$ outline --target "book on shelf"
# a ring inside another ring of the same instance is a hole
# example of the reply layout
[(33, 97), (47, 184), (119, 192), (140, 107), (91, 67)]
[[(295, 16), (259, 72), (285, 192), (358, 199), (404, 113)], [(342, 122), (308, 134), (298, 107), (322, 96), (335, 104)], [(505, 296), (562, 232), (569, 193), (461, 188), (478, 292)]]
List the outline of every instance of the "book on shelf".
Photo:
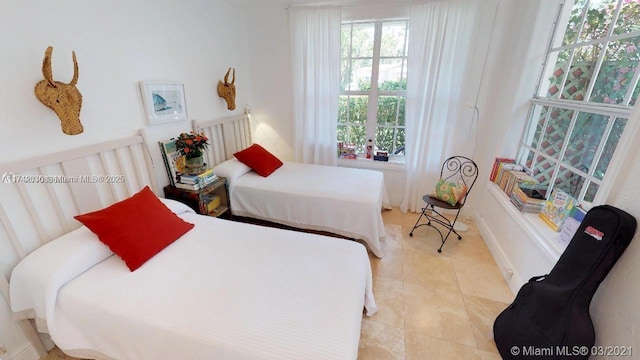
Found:
[(198, 184), (202, 186), (210, 183), (214, 181), (217, 177), (210, 168), (208, 170), (196, 175), (191, 175), (181, 174), (179, 178), (179, 183), (190, 184)]
[(573, 206), (564, 222), (560, 231), (560, 236), (559, 243), (564, 246), (568, 245), (571, 240), (575, 234), (580, 224), (584, 218), (587, 211), (578, 206)]
[(196, 184), (192, 184), (176, 183), (174, 186), (177, 188), (181, 189), (197, 191), (201, 189), (200, 185)]
[(560, 231), (564, 221), (569, 215), (569, 214), (576, 204), (574, 199), (562, 190), (555, 189), (549, 198), (545, 203), (539, 216), (551, 229), (557, 232)]
[(515, 159), (508, 158), (504, 158), (496, 157), (491, 171), (489, 180), (493, 182), (495, 182), (496, 176), (499, 168), (500, 168), (506, 163), (515, 163)]
[(544, 205), (546, 201), (543, 190), (542, 189), (528, 188), (523, 189), (519, 187), (514, 187), (510, 196), (510, 200), (515, 207), (520, 211), (526, 213), (539, 213)]
[(504, 191), (508, 177), (511, 171), (523, 171), (524, 167), (521, 165), (513, 163), (505, 163), (500, 166), (496, 175), (495, 183)]
[(539, 182), (532, 177), (527, 173), (523, 171), (517, 171), (513, 170), (515, 171), (510, 171), (506, 184), (505, 188), (503, 190), (509, 197), (516, 186), (517, 187), (522, 188), (535, 188)]
[(186, 161), (184, 156), (176, 148), (174, 140), (164, 140), (158, 142), (165, 166), (169, 179), (171, 185), (175, 186), (178, 181), (177, 180), (178, 176), (184, 172), (186, 168)]
[(198, 175), (179, 175), (177, 178), (177, 182), (175, 185), (177, 188), (193, 190), (198, 190), (206, 187), (214, 182), (219, 178), (210, 169)]

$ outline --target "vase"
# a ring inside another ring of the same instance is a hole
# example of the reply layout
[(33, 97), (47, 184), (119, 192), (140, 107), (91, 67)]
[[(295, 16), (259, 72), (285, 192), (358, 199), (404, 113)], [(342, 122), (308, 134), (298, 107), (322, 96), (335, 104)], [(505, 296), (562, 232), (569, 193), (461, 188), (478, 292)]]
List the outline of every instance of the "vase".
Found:
[(203, 158), (203, 155), (199, 155), (201, 156), (193, 157), (189, 158), (188, 156), (186, 159), (186, 165), (185, 163), (187, 173), (192, 174), (198, 174), (204, 171), (205, 170), (205, 166)]

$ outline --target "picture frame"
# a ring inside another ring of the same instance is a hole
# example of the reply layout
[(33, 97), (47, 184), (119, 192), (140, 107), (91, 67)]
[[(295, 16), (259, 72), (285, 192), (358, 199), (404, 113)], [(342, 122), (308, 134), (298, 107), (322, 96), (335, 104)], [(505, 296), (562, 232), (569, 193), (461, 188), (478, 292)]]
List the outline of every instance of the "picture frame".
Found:
[(158, 82), (140, 82), (140, 87), (145, 111), (148, 123), (151, 125), (187, 120), (187, 111), (185, 93), (183, 84), (178, 82)]

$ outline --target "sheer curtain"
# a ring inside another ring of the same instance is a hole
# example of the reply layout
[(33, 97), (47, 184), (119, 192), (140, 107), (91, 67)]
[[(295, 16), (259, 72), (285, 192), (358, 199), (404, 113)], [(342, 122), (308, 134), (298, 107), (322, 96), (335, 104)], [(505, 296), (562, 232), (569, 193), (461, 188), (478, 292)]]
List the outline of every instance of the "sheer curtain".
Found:
[(422, 195), (433, 192), (444, 160), (452, 155), (465, 155), (466, 146), (470, 123), (467, 118), (461, 119), (462, 115), (470, 111), (464, 108), (465, 84), (468, 73), (473, 62), (471, 40), (475, 26), (476, 0), (442, 0), (411, 6), (409, 22), (409, 39), (407, 81), (406, 122), (406, 146), (407, 150), (406, 167), (407, 173), (405, 191), (401, 205), (401, 211), (419, 211), (423, 204)]
[(295, 7), (289, 9), (293, 90), (294, 150), (295, 160), (299, 162), (327, 165), (337, 165), (337, 129), (340, 59), (341, 9), (334, 7)]

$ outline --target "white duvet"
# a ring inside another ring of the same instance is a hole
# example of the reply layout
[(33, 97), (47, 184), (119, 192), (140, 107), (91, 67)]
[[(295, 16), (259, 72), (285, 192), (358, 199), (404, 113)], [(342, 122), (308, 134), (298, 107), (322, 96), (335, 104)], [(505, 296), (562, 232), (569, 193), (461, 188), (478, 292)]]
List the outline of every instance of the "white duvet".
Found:
[(231, 180), (230, 189), (231, 208), (234, 215), (253, 217), (302, 228), (326, 231), (364, 241), (372, 252), (378, 257), (384, 256), (380, 241), (386, 236), (381, 211), (383, 207), (390, 208), (382, 172), (377, 171), (317, 165), (290, 162), (286, 162), (268, 177), (263, 177), (252, 171)]
[[(51, 268), (44, 272), (17, 266), (12, 277), (12, 310), (23, 313), (40, 308), (38, 316), (46, 320), (51, 337), (59, 347), (72, 356), (122, 360), (199, 359), (356, 359), (363, 307), (371, 316), (377, 309), (372, 292), (371, 268), (366, 250), (361, 244), (328, 237), (237, 223), (194, 214), (181, 214), (183, 219), (197, 226), (132, 273), (116, 254), (87, 269), (80, 269), (74, 278), (57, 276)], [(44, 285), (39, 287), (29, 286), (31, 280)]]

